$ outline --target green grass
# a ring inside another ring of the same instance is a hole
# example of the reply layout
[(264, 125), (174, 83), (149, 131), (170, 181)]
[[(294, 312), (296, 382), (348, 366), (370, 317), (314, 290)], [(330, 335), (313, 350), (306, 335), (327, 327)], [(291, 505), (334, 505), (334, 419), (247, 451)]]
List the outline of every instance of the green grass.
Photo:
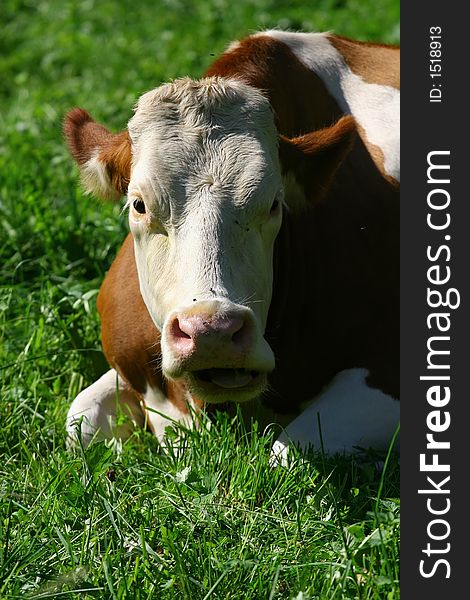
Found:
[(96, 293), (128, 228), (118, 206), (101, 204), (79, 192), (75, 171), (61, 137), (62, 114), (75, 105), (82, 106), (114, 130), (124, 127), (137, 96), (164, 81), (183, 75), (199, 76), (229, 41), (261, 28), (276, 27), (310, 30), (329, 30), (360, 39), (399, 42), (397, 0), (320, 0), (313, 2), (278, 0), (139, 1), (3, 0), (0, 4), (0, 349), (0, 598), (113, 598), (393, 599), (398, 598), (399, 519), (399, 475), (396, 457), (392, 457), (384, 476), (370, 458), (364, 461), (293, 456), (290, 469), (269, 467), (270, 434), (243, 432), (237, 421), (219, 413), (209, 431), (186, 432), (183, 454), (162, 453), (149, 433), (139, 432), (121, 449), (98, 444), (76, 455), (65, 452), (64, 421), (68, 405), (80, 389), (94, 381), (106, 368), (99, 341), (99, 324), (94, 305)]

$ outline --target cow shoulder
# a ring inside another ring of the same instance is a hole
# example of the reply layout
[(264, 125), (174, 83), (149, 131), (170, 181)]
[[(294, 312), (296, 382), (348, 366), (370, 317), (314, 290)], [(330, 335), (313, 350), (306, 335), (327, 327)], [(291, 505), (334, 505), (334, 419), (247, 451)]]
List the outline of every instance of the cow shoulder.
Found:
[(343, 114), (352, 114), (357, 122), (359, 133), (378, 169), (389, 182), (396, 184), (400, 180), (399, 145), (399, 105), (400, 101), (399, 84), (399, 49), (382, 45), (357, 42), (326, 33), (296, 33), (273, 30), (260, 35), (268, 36), (286, 45), (307, 70), (322, 80), (329, 94), (337, 104)]
[(338, 50), (353, 73), (359, 76), (368, 83), (389, 86), (400, 90), (400, 50), (397, 46), (364, 42), (354, 40), (338, 35), (328, 35), (328, 38), (332, 45)]

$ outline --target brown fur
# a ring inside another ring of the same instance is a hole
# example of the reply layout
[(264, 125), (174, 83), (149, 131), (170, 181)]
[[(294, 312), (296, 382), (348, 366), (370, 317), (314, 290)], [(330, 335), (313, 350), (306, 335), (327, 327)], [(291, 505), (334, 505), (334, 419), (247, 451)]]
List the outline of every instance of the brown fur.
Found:
[(162, 377), (157, 368), (160, 354), (160, 335), (153, 323), (141, 296), (135, 263), (132, 236), (128, 235), (106, 276), (97, 299), (97, 307), (101, 318), (102, 326), (101, 332), (103, 349), (110, 365), (142, 396), (146, 390), (147, 382), (152, 386), (157, 387), (162, 385)]
[(381, 85), (385, 85), (400, 89), (400, 49), (395, 46), (354, 41), (347, 38), (331, 34), (328, 38), (335, 48), (341, 53), (352, 72), (360, 76), (363, 80), (367, 82)]
[(90, 114), (86, 111), (80, 108), (74, 108), (68, 112), (64, 119), (63, 130), (68, 146), (73, 158), (80, 166), (86, 163), (90, 158), (96, 149), (102, 144), (108, 141), (111, 135), (107, 129), (94, 121)]

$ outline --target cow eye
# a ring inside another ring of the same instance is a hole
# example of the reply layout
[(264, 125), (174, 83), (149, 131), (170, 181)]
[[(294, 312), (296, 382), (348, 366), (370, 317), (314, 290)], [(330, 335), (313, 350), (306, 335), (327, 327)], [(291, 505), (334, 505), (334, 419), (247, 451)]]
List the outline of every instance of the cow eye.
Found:
[(272, 214), (276, 212), (280, 205), (280, 201), (276, 199), (273, 203), (271, 207), (270, 212)]
[(135, 198), (133, 201), (133, 207), (137, 213), (141, 214), (145, 214), (146, 212), (146, 207), (144, 201), (140, 198)]

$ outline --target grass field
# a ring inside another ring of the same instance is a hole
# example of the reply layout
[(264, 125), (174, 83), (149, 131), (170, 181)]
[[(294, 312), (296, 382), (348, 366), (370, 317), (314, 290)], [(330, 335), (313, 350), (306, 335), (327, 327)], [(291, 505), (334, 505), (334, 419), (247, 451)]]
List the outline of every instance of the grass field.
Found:
[(64, 449), (64, 418), (72, 398), (107, 369), (100, 348), (95, 296), (128, 227), (117, 206), (101, 204), (79, 192), (76, 173), (61, 137), (61, 118), (71, 106), (82, 106), (115, 131), (124, 127), (137, 96), (167, 79), (185, 75), (198, 76), (230, 41), (260, 28), (277, 27), (309, 30), (333, 30), (345, 36), (396, 43), (399, 37), (398, 0), (237, 0), (119, 0), (2, 0), (0, 7), (0, 491), (0, 598), (4, 598), (319, 599), (395, 599), (399, 597), (399, 471), (396, 457), (391, 457), (386, 469), (376, 469), (373, 456), (363, 460), (292, 456), (290, 469), (269, 467), (270, 432), (244, 432), (238, 422), (220, 413), (210, 429), (183, 434), (187, 448), (180, 456), (162, 452), (153, 438), (143, 430), (121, 448), (97, 444), (73, 456)]

